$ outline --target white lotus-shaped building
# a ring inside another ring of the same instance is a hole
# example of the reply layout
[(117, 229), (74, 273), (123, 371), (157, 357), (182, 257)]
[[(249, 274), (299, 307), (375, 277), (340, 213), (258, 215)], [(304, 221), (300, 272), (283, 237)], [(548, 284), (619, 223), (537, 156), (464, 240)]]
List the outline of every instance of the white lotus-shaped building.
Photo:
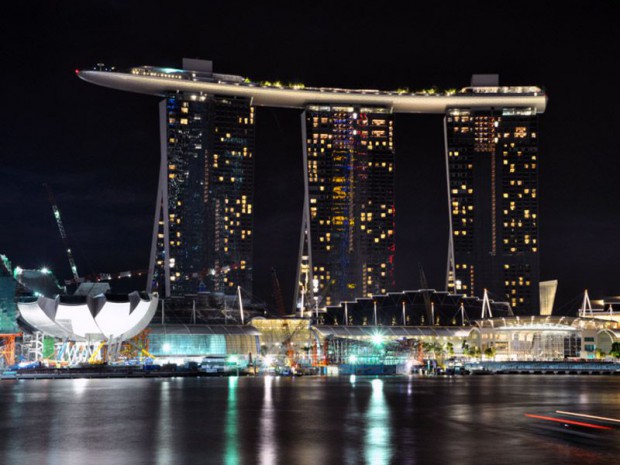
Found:
[(22, 319), (29, 325), (46, 335), (65, 340), (78, 342), (119, 341), (130, 339), (142, 331), (150, 322), (157, 308), (158, 298), (150, 294), (133, 292), (124, 295), (68, 296), (63, 295), (52, 298), (41, 296), (36, 300), (31, 302), (18, 302), (18, 308)]

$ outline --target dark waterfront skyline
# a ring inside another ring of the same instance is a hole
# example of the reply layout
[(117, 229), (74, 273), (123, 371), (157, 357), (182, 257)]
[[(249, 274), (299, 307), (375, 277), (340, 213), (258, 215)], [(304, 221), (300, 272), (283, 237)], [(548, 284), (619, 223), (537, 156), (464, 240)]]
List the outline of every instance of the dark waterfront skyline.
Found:
[[(6, 121), (0, 151), (3, 155), (2, 209), (4, 218), (0, 246), (14, 263), (28, 268), (47, 264), (62, 278), (70, 274), (42, 183), (47, 181), (54, 189), (82, 273), (145, 268), (148, 262), (159, 163), (157, 101), (149, 97), (115, 92), (86, 85), (75, 78), (72, 70), (102, 62), (122, 68), (140, 64), (179, 66), (183, 56), (213, 59), (218, 69), (256, 79), (330, 86), (387, 89), (467, 86), (471, 73), (498, 72), (501, 83), (543, 85), (549, 96), (549, 107), (540, 120), (540, 215), (541, 279), (559, 279), (557, 305), (566, 304), (587, 286), (595, 297), (619, 292), (612, 265), (617, 261), (614, 246), (620, 222), (614, 187), (618, 165), (612, 135), (618, 124), (612, 78), (608, 72), (608, 60), (617, 34), (612, 18), (617, 16), (619, 6), (605, 2), (565, 5), (561, 15), (551, 6), (530, 3), (513, 12), (493, 4), (422, 6), (413, 19), (395, 11), (377, 16), (361, 9), (329, 6), (330, 16), (319, 14), (328, 4), (317, 4), (302, 17), (249, 4), (234, 11), (223, 3), (198, 4), (173, 11), (143, 8), (145, 4), (104, 3), (85, 6), (78, 4), (45, 4), (13, 6), (10, 24), (2, 33), (7, 46), (2, 53), (5, 63), (12, 63), (2, 76), (12, 114)], [(431, 288), (443, 287), (448, 231), (444, 151), (440, 116), (396, 115), (396, 206), (397, 210), (395, 288), (419, 288), (417, 262), (423, 265)], [(256, 121), (256, 176), (264, 187), (255, 189), (254, 292), (258, 298), (270, 301), (271, 267), (276, 267), (290, 309), (298, 248), (303, 175), (298, 111), (258, 109)], [(352, 38), (352, 44), (342, 49), (342, 37)], [(372, 41), (360, 31), (373, 28)], [(167, 27), (171, 34), (158, 33)]]

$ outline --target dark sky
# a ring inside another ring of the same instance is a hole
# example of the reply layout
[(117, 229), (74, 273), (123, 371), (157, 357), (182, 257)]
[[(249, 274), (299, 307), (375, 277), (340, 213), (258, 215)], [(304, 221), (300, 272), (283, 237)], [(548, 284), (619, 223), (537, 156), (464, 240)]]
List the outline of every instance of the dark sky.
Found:
[[(216, 71), (247, 76), (256, 80), (302, 81), (308, 85), (388, 89), (429, 87), (458, 88), (468, 85), (472, 73), (498, 73), (502, 84), (543, 86), (549, 97), (548, 111), (540, 118), (540, 211), (541, 279), (560, 279), (556, 308), (577, 308), (578, 294), (588, 287), (593, 298), (620, 294), (617, 269), (620, 258), (619, 120), (618, 61), (620, 3), (616, 1), (561, 2), (411, 2), (407, 9), (390, 2), (375, 2), (370, 9), (359, 2), (289, 2), (276, 7), (267, 2), (178, 1), (170, 2), (118, 1), (23, 1), (3, 11), (0, 82), (4, 93), (0, 129), (0, 251), (22, 267), (50, 266), (61, 279), (71, 275), (43, 184), (47, 181), (54, 190), (81, 273), (147, 268), (159, 161), (157, 99), (93, 86), (75, 78), (74, 68), (88, 68), (99, 62), (122, 68), (144, 64), (179, 67), (183, 57), (214, 59)], [(448, 234), (448, 219), (441, 115), (396, 115), (395, 137), (397, 162), (397, 288), (419, 289), (418, 261), (422, 263), (431, 287), (443, 288)], [(271, 302), (270, 267), (277, 269), (287, 303), (291, 301), (301, 216), (302, 184), (300, 112), (259, 108), (257, 115), (254, 279), (256, 297)]]

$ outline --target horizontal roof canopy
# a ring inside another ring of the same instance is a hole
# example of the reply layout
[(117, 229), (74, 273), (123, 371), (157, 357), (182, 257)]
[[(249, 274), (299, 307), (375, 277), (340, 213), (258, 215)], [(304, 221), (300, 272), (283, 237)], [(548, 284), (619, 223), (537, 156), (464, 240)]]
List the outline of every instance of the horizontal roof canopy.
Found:
[(496, 91), (464, 93), (423, 95), (390, 91), (325, 88), (300, 88), (272, 87), (236, 80), (215, 82), (174, 78), (174, 74), (168, 77), (162, 72), (160, 77), (127, 72), (86, 70), (80, 70), (77, 75), (85, 81), (106, 87), (132, 92), (162, 96), (170, 92), (181, 92), (250, 98), (255, 106), (294, 108), (304, 108), (309, 105), (356, 105), (389, 107), (395, 113), (431, 113), (442, 114), (451, 108), (532, 108), (538, 113), (544, 113), (546, 106), (547, 98), (543, 92), (526, 92), (504, 93)]

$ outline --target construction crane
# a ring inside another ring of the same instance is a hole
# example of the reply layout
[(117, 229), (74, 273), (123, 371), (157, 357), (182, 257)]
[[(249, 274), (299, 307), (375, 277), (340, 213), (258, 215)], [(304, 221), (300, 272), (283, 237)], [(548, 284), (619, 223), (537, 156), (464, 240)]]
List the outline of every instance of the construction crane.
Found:
[(296, 366), (295, 355), (295, 351), (293, 347), (293, 340), (296, 335), (303, 329), (303, 321), (297, 320), (297, 324), (294, 329), (291, 330), (290, 326), (287, 320), (283, 321), (282, 329), (285, 337), (282, 341), (281, 345), (285, 350), (285, 354), (289, 362), (290, 366), (294, 368)]
[(47, 191), (49, 199), (53, 210), (53, 214), (58, 226), (63, 244), (65, 248), (69, 262), (74, 281), (77, 283), (81, 281), (77, 271), (77, 267), (71, 250), (68, 246), (68, 242), (66, 233), (61, 218), (60, 212), (57, 205), (55, 197), (51, 188), (47, 183), (43, 184)]

